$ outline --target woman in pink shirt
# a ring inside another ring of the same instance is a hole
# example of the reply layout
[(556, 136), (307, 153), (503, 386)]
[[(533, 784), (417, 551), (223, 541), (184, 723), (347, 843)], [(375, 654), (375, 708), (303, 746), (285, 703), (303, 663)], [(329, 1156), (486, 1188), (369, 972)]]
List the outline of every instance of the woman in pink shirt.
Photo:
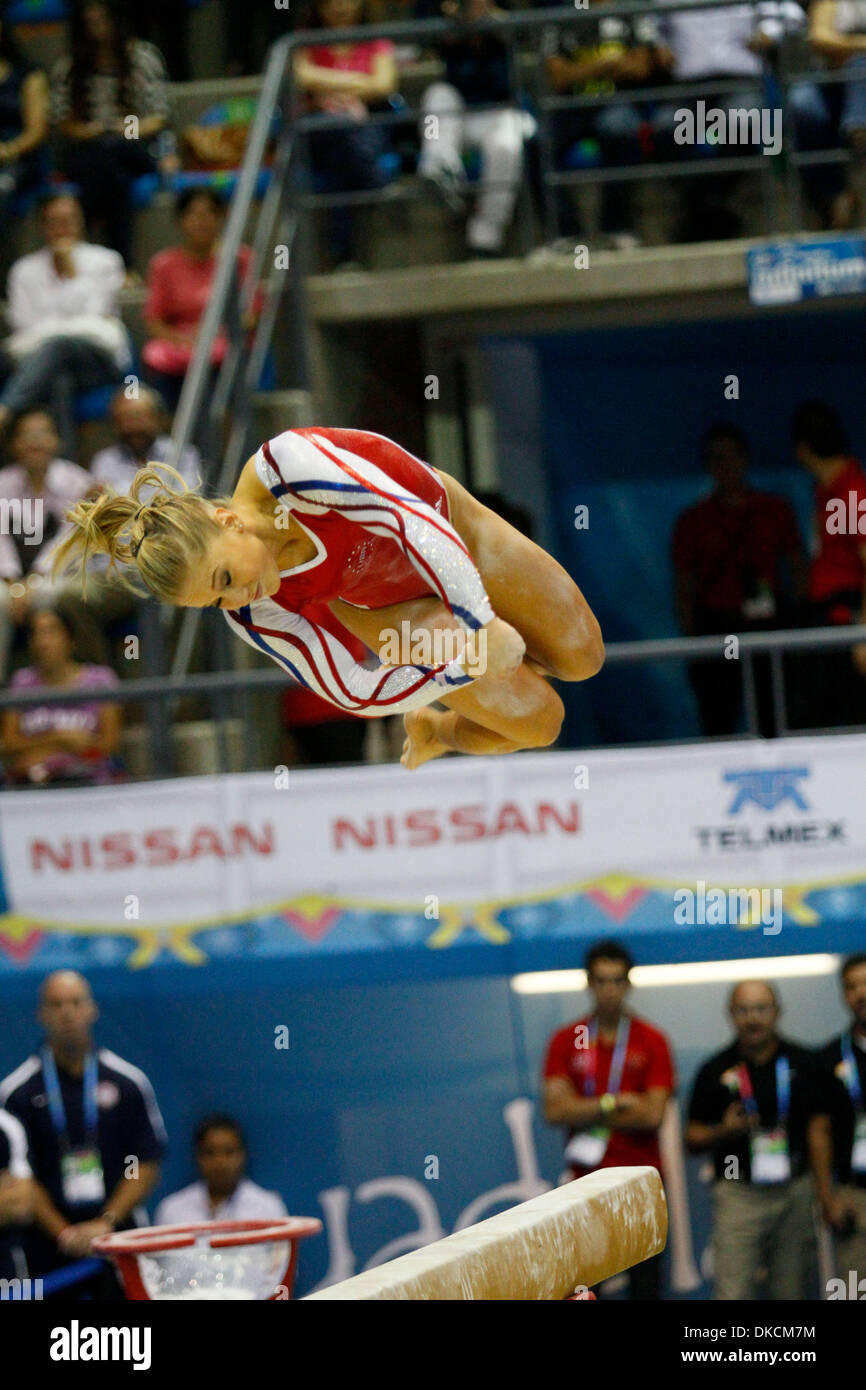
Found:
[[(123, 767), (115, 755), (121, 727), (120, 706), (110, 702), (92, 701), (67, 705), (29, 706), (4, 711), (0, 739), (7, 778), (10, 782), (29, 785), (60, 783), (80, 785), (114, 782), (124, 777)], [(29, 622), (31, 665), (16, 671), (10, 683), (11, 690), (108, 689), (119, 685), (117, 674), (108, 666), (83, 664), (75, 659), (75, 634), (69, 617), (60, 607), (35, 609)]]
[[(328, 191), (345, 192), (380, 188), (389, 180), (380, 163), (387, 146), (385, 127), (369, 123), (369, 111), (384, 104), (397, 89), (398, 75), (392, 42), (376, 38), (368, 41), (334, 45), (325, 43), (298, 51), (294, 71), (297, 87), (305, 96), (307, 111), (314, 116), (345, 119), (344, 127), (310, 131), (308, 136), (310, 161), (314, 171), (326, 177)], [(366, 22), (364, 0), (314, 0), (310, 28), (349, 28)], [(353, 260), (354, 232), (351, 208), (334, 208), (330, 217), (329, 250), (335, 266)]]
[[(141, 353), (148, 379), (161, 393), (172, 410), (176, 407), (185, 374), (191, 360), (198, 327), (211, 293), (219, 251), (219, 243), (225, 219), (225, 204), (216, 192), (207, 188), (185, 189), (177, 198), (176, 210), (183, 244), (169, 248), (153, 257), (148, 267), (148, 297), (143, 314), (150, 337)], [(218, 368), (226, 354), (227, 340), (224, 331), (220, 331), (214, 343), (211, 360), (213, 368)], [(240, 281), (247, 275), (252, 253), (248, 246), (241, 246), (238, 257)]]

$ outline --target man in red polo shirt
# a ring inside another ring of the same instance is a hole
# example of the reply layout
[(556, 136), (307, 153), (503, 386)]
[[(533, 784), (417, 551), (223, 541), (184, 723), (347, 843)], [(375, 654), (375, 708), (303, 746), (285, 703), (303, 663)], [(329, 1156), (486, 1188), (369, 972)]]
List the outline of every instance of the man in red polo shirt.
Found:
[[(658, 1135), (667, 1102), (676, 1084), (671, 1050), (664, 1034), (625, 1010), (632, 960), (627, 951), (615, 941), (602, 941), (589, 950), (585, 964), (588, 986), (595, 1000), (593, 1013), (557, 1031), (550, 1040), (544, 1065), (543, 1098), (546, 1122), (567, 1128), (565, 1161), (575, 1179), (603, 1167), (649, 1165), (661, 1169)], [(660, 1255), (629, 1270), (631, 1299), (656, 1299), (660, 1297)]]
[[(791, 619), (795, 598), (806, 581), (802, 542), (793, 509), (784, 497), (750, 487), (746, 474), (749, 460), (748, 444), (743, 431), (730, 423), (712, 425), (703, 436), (703, 461), (715, 484), (712, 493), (680, 514), (673, 533), (672, 555), (676, 578), (676, 601), (680, 625), (687, 636), (740, 633), (785, 627)], [(742, 661), (717, 659), (689, 662), (689, 676), (696, 696), (704, 735), (710, 737), (738, 732), (743, 701)], [(769, 657), (756, 657), (753, 664), (760, 733), (772, 737), (775, 727)]]
[[(809, 575), (810, 625), (817, 626), (860, 624), (866, 620), (866, 474), (858, 461), (850, 455), (844, 427), (835, 408), (819, 401), (806, 401), (797, 408), (791, 425), (796, 461), (810, 472), (815, 482), (812, 562)], [(800, 663), (794, 727), (819, 728), (866, 723), (866, 645), (848, 649), (827, 650), (804, 656)]]

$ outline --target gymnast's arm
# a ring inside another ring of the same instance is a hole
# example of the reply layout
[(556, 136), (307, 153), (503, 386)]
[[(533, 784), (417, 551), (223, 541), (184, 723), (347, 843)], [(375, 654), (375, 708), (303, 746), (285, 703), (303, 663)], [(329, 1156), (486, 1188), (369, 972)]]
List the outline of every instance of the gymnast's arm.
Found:
[(400, 714), (431, 704), (448, 692), (470, 682), (472, 678), (459, 670), (451, 671), (448, 667), (384, 666), (368, 669), (358, 663), (348, 648), (331, 633), (299, 614), (287, 611), (267, 598), (239, 612), (224, 610), (226, 619), (233, 631), (257, 650), (265, 652), (296, 681), (346, 713), (364, 717), (380, 717), (391, 714)]

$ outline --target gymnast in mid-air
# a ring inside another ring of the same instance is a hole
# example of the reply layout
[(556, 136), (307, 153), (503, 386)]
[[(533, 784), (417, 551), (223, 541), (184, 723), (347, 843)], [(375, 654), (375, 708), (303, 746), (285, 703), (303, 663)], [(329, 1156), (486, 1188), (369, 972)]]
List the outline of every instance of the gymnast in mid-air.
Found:
[[(475, 498), (452, 477), (425, 464), (382, 435), (356, 430), (313, 427), (289, 430), (266, 442), (243, 467), (232, 497), (205, 499), (165, 464), (140, 468), (127, 496), (108, 490), (78, 503), (66, 514), (71, 528), (56, 550), (55, 573), (102, 551), (122, 570), (133, 566), (147, 590), (164, 602), (185, 607), (219, 607), (238, 636), (270, 656), (293, 678), (345, 712), (370, 718), (403, 713), (406, 737), (401, 761), (410, 769), (450, 751), (497, 754), (552, 745), (561, 727), (564, 706), (547, 678), (579, 682), (597, 673), (604, 659), (600, 627), (578, 586), (553, 558)], [(346, 634), (359, 638), (381, 662), (373, 670), (357, 662)]]

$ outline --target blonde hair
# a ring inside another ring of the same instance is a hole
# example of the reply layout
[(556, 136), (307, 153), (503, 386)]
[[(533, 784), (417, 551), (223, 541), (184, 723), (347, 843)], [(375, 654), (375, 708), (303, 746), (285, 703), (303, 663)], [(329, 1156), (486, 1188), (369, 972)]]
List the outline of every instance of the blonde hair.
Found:
[[(127, 496), (107, 487), (95, 498), (77, 502), (65, 515), (73, 530), (57, 547), (52, 568), (53, 578), (60, 573), (79, 572), (85, 585), (87, 562), (93, 554), (106, 553), (123, 584), (144, 597), (120, 565), (133, 566), (149, 592), (164, 602), (177, 603), (192, 566), (205, 555), (211, 541), (223, 533), (212, 512), (215, 506), (232, 506), (229, 498), (207, 500), (189, 488), (179, 472), (165, 463), (149, 463), (137, 471)], [(143, 502), (142, 493), (152, 489), (151, 495)]]

